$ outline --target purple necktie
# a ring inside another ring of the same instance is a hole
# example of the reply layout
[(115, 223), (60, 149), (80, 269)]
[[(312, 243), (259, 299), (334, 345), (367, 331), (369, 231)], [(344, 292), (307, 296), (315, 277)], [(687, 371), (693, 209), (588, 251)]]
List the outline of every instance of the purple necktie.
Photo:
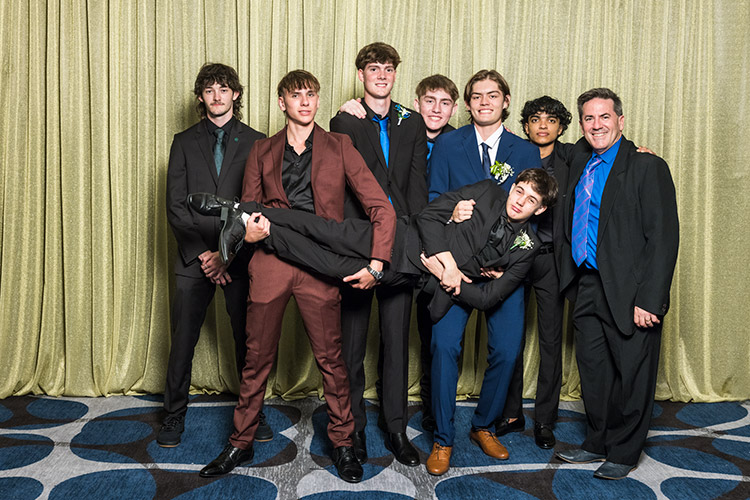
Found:
[(572, 230), (572, 255), (577, 265), (580, 266), (587, 256), (588, 219), (595, 174), (595, 169), (603, 160), (597, 155), (589, 161), (575, 189), (575, 201)]

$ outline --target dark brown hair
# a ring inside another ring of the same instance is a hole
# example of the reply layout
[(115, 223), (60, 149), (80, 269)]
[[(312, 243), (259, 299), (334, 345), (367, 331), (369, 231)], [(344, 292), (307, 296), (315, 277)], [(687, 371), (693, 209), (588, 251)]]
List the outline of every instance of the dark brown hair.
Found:
[(425, 95), (428, 91), (443, 90), (450, 95), (451, 99), (455, 102), (458, 100), (459, 96), (458, 90), (454, 82), (445, 76), (440, 74), (435, 74), (422, 79), (418, 84), (415, 91), (418, 99)]
[[(472, 76), (466, 85), (464, 92), (464, 100), (467, 105), (469, 104), (474, 84), (488, 79), (496, 82), (500, 90), (504, 96), (509, 96), (511, 95), (509, 86), (504, 77), (494, 70), (480, 70)], [(506, 107), (502, 113), (501, 117), (504, 122), (509, 115), (509, 111)]]
[(357, 70), (363, 70), (369, 63), (392, 64), (395, 69), (400, 64), (401, 60), (399, 55), (395, 48), (387, 44), (380, 42), (375, 42), (363, 47), (356, 56), (355, 63)]
[(556, 179), (542, 168), (534, 168), (530, 169), (526, 169), (520, 172), (516, 179), (515, 184), (523, 182), (529, 183), (532, 187), (542, 198), (541, 202), (543, 206), (550, 207), (554, 205), (557, 199), (558, 193), (558, 184)]
[(234, 101), (233, 110), (233, 114), (236, 119), (240, 120), (242, 116), (241, 110), (242, 106), (243, 87), (240, 83), (237, 73), (232, 67), (218, 63), (206, 63), (201, 68), (196, 78), (194, 86), (194, 93), (196, 97), (196, 108), (202, 119), (207, 117), (206, 104), (197, 99), (202, 96), (202, 91), (216, 83), (229, 88), (234, 92), (238, 92), (238, 97)]

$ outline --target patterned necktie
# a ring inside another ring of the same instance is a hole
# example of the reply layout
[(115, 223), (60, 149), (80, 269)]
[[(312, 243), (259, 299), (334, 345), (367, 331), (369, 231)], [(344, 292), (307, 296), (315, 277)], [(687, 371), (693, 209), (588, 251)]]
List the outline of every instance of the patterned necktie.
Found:
[(224, 152), (223, 143), (223, 139), (225, 132), (222, 128), (218, 128), (214, 130), (214, 135), (216, 136), (216, 140), (213, 151), (216, 170), (218, 175), (220, 174), (221, 168), (223, 162)]
[(388, 123), (389, 117), (387, 116), (381, 119), (377, 115), (373, 117), (373, 121), (378, 123), (380, 127), (380, 133), (379, 133), (381, 148), (385, 159), (386, 167), (388, 167), (389, 159), (389, 150)]
[(572, 255), (577, 265), (580, 266), (587, 256), (588, 219), (595, 174), (595, 169), (603, 160), (597, 155), (589, 161), (575, 189), (575, 202), (573, 218), (572, 235)]
[(483, 150), (482, 163), (483, 169), (487, 178), (492, 178), (490, 167), (490, 157), (489, 150), (490, 146), (485, 143), (480, 143)]

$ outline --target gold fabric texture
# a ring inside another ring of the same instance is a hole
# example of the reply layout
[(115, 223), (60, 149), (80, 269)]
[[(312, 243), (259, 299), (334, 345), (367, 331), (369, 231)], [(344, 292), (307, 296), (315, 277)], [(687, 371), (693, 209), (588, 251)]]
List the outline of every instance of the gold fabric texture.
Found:
[[(318, 123), (324, 128), (341, 103), (362, 93), (353, 60), (361, 45), (382, 40), (396, 47), (403, 59), (392, 96), (412, 108), (416, 83), (424, 76), (442, 72), (462, 87), (475, 70), (494, 67), (508, 79), (512, 93), (508, 128), (521, 135), (520, 110), (526, 100), (546, 94), (562, 99), (577, 119), (575, 100), (584, 89), (607, 85), (623, 97), (626, 137), (655, 151), (669, 163), (676, 185), (681, 224), (681, 246), (663, 338), (657, 398), (681, 401), (709, 401), (750, 398), (750, 369), (748, 232), (750, 158), (743, 132), (750, 102), (750, 2), (718, 0), (577, 0), (417, 0), (385, 2), (370, 0), (149, 0), (127, 1), (9, 0), (0, 2), (0, 78), (3, 99), (0, 132), (0, 397), (30, 393), (77, 396), (163, 392), (170, 337), (170, 308), (176, 247), (165, 213), (166, 170), (172, 136), (198, 121), (191, 89), (198, 70), (206, 60), (234, 65), (246, 89), (243, 122), (271, 135), (285, 124), (275, 93), (276, 84), (289, 69), (304, 68), (318, 76), (322, 86)], [(229, 324), (220, 292), (208, 313), (194, 359), (192, 385), (195, 391), (237, 391)], [(268, 391), (289, 398), (319, 392), (320, 379), (294, 305), (288, 310), (276, 367)], [(459, 394), (478, 395), (485, 363), (486, 333), (473, 319), (466, 335)], [(563, 398), (580, 396), (570, 327), (566, 329)], [(534, 313), (528, 315), (526, 396), (533, 395), (537, 360)], [(414, 322), (410, 344), (410, 394), (418, 395), (419, 343)], [(374, 396), (376, 336), (367, 355), (369, 396)], [(572, 143), (581, 136), (575, 123), (561, 139)], [(451, 124), (467, 124), (463, 102)]]

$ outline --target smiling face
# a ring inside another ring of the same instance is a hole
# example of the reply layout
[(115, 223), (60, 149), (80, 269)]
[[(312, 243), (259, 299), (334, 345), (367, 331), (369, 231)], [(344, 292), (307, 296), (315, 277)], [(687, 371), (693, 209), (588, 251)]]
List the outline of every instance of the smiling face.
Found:
[(278, 102), (280, 109), (286, 113), (288, 121), (303, 126), (309, 125), (314, 122), (315, 116), (319, 108), (319, 95), (314, 89), (308, 88), (302, 88), (291, 91), (283, 90), (283, 95), (280, 97)]
[(396, 70), (393, 64), (389, 63), (369, 63), (362, 69), (358, 70), (358, 74), (359, 80), (363, 82), (365, 94), (377, 99), (383, 99), (389, 97), (395, 81), (396, 74)]
[(448, 122), (450, 118), (454, 115), (457, 108), (457, 104), (445, 90), (441, 89), (429, 90), (422, 96), (416, 99), (414, 103), (416, 109), (422, 116), (425, 122), (428, 132), (437, 135)]
[(542, 204), (542, 197), (533, 187), (529, 182), (520, 182), (512, 185), (506, 203), (506, 210), (509, 220), (513, 222), (524, 222), (534, 215), (538, 215), (544, 212), (547, 207)]
[(555, 116), (550, 115), (542, 111), (531, 116), (524, 125), (525, 132), (531, 142), (536, 145), (541, 147), (546, 146), (554, 142), (564, 131), (559, 119)]
[(222, 125), (232, 117), (234, 101), (239, 97), (239, 92), (233, 91), (228, 87), (214, 82), (213, 84), (203, 89), (198, 99), (204, 103), (206, 109), (207, 117), (215, 123), (218, 121), (223, 121)]
[(585, 138), (597, 154), (602, 154), (618, 141), (621, 136), (624, 125), (624, 115), (618, 116), (614, 109), (614, 101), (611, 99), (593, 98), (583, 104), (580, 122), (581, 129)]
[(510, 96), (503, 93), (497, 83), (491, 79), (486, 79), (475, 82), (472, 87), (466, 107), (471, 114), (473, 123), (479, 127), (487, 127), (498, 126), (502, 124), (502, 115), (504, 110), (509, 106), (510, 100)]

